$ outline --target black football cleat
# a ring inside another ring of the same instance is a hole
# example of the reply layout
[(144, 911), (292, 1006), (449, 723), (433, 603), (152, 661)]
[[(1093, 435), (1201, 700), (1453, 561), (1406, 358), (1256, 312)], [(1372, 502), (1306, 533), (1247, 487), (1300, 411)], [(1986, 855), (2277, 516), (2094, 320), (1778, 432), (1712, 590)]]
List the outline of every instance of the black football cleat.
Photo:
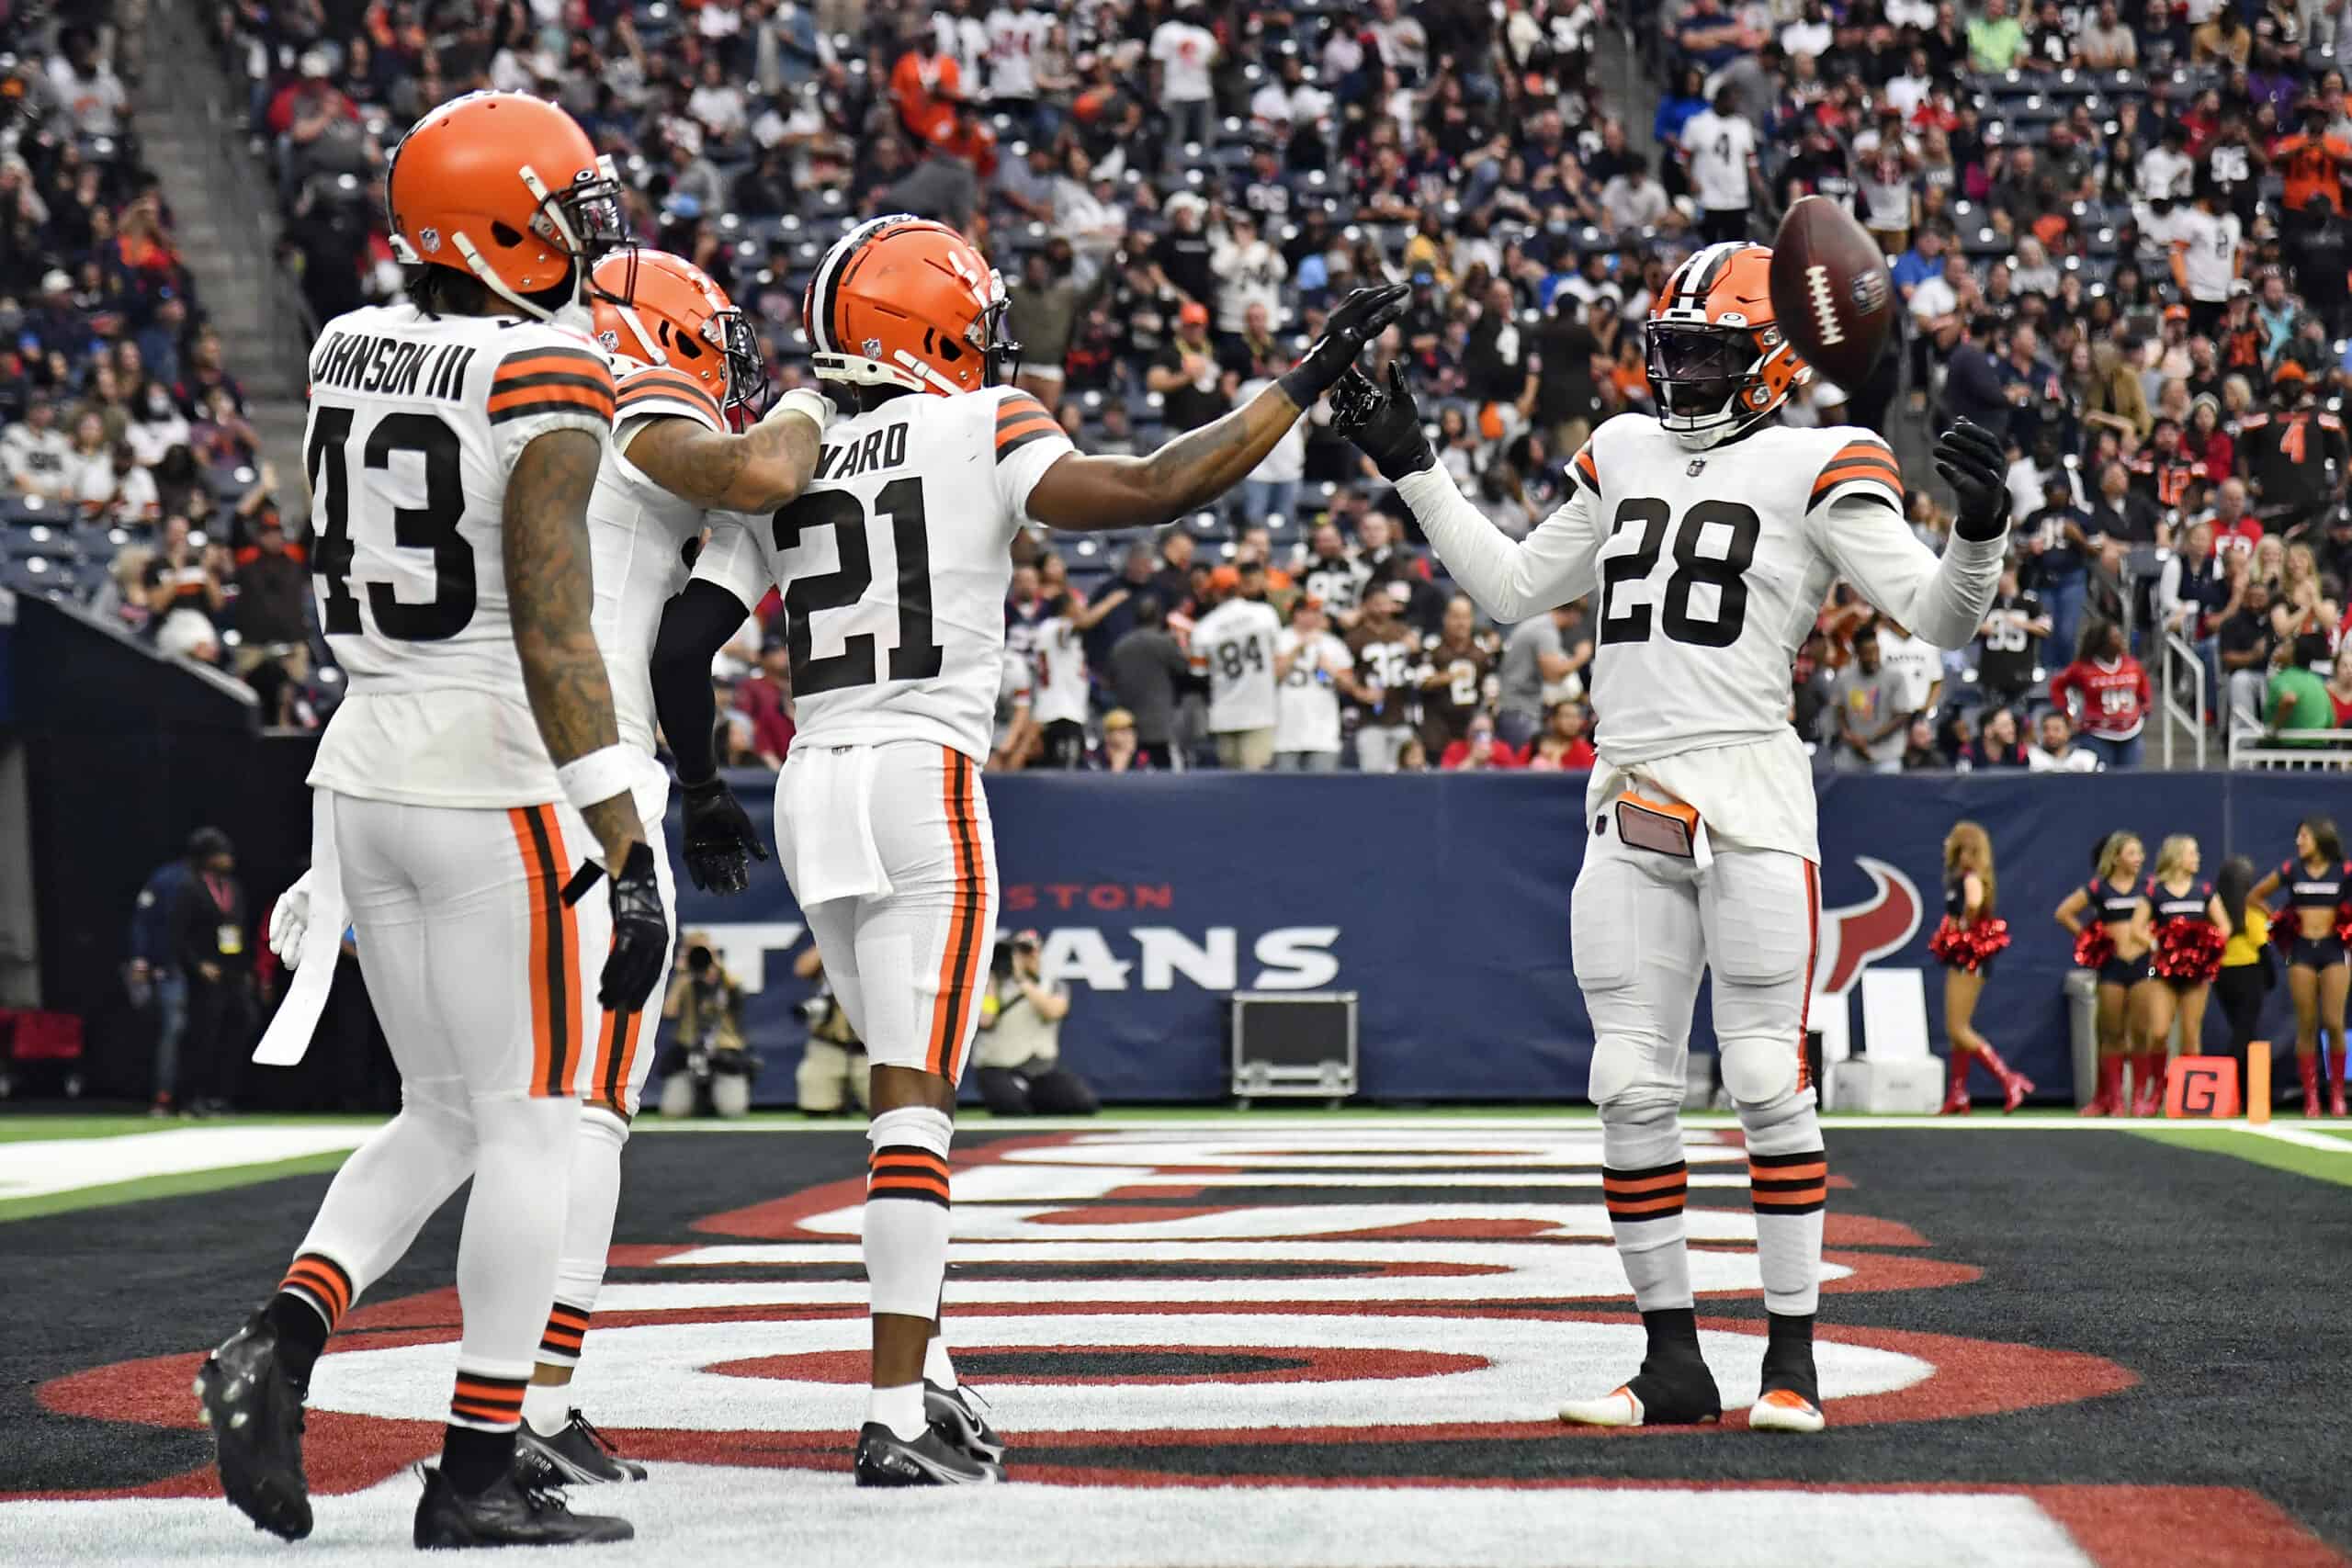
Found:
[(192, 1384), (205, 1422), (213, 1434), (222, 1490), (229, 1501), (261, 1528), (290, 1541), (305, 1538), (314, 1527), (300, 1449), (305, 1418), (301, 1395), (278, 1359), (277, 1329), (258, 1311), (204, 1361)]
[(928, 1428), (912, 1443), (899, 1438), (883, 1423), (868, 1422), (861, 1429), (855, 1452), (854, 1470), (857, 1485), (878, 1487), (935, 1486), (995, 1483), (1003, 1480), (1003, 1471), (996, 1464), (969, 1456), (943, 1437), (936, 1428)]
[(1826, 1429), (1813, 1351), (1813, 1315), (1768, 1314), (1769, 1336), (1761, 1371), (1759, 1397), (1749, 1413), (1750, 1429), (1812, 1434)]
[(1560, 1419), (1566, 1424), (1605, 1427), (1628, 1427), (1706, 1424), (1721, 1420), (1721, 1396), (1711, 1372), (1694, 1347), (1652, 1345), (1636, 1376), (1602, 1398), (1570, 1402), (1560, 1408)]
[(644, 1481), (648, 1472), (644, 1465), (619, 1456), (615, 1446), (575, 1407), (570, 1410), (568, 1423), (552, 1437), (542, 1437), (526, 1423), (518, 1431), (514, 1469), (515, 1478), (524, 1487), (548, 1487)]
[(419, 1466), (425, 1485), (415, 1514), (413, 1540), (417, 1549), (427, 1550), (610, 1543), (633, 1540), (633, 1525), (620, 1517), (573, 1514), (560, 1491), (520, 1483), (510, 1470), (480, 1495), (466, 1495), (447, 1481), (435, 1466)]
[(925, 1417), (933, 1431), (977, 1461), (1001, 1465), (1007, 1450), (1002, 1438), (973, 1404), (971, 1392), (962, 1385), (951, 1391), (925, 1380)]

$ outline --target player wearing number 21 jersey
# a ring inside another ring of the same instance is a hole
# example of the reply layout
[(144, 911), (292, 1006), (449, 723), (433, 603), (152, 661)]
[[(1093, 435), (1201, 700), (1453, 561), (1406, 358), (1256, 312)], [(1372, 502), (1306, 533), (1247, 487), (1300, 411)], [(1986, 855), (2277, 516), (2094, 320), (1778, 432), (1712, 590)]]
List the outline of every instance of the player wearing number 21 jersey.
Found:
[[(1681, 1105), (1687, 1039), (1700, 972), (1711, 968), (1719, 1061), (1746, 1132), (1770, 1337), (1752, 1427), (1811, 1432), (1824, 1424), (1811, 1352), (1827, 1163), (1802, 1050), (1818, 934), (1817, 832), (1809, 761), (1790, 721), (1792, 659), (1838, 576), (1937, 647), (1958, 648), (1974, 635), (1998, 581), (2002, 523), (1977, 499), (1939, 562), (1905, 525), (1901, 471), (1884, 442), (1860, 428), (1790, 429), (1771, 417), (1804, 371), (1773, 323), (1766, 247), (1721, 243), (1684, 261), (1657, 299), (1645, 335), (1658, 416), (1623, 414), (1602, 425), (1573, 459), (1571, 497), (1520, 544), (1485, 522), (1430, 457), (1400, 376), (1385, 395), (1356, 377), (1335, 394), (1336, 426), (1353, 435), (1394, 481), (1457, 582), (1498, 621), (1516, 622), (1592, 593), (1599, 596), (1592, 683), (1600, 753), (1584, 813), (1589, 835), (1570, 906), (1574, 967), (1597, 1032), (1589, 1088), (1604, 1124), (1604, 1198), (1651, 1344), (1642, 1372), (1609, 1396), (1567, 1404), (1565, 1420), (1612, 1425), (1712, 1420), (1721, 1404), (1696, 1343), (1682, 1217)], [(2002, 471), (1996, 442), (1965, 428), (1964, 479), (1996, 492)]]
[(1100, 530), (1165, 523), (1238, 483), (1402, 307), (1403, 288), (1363, 290), (1340, 306), (1303, 362), (1241, 408), (1141, 457), (1086, 457), (1037, 400), (997, 384), (1001, 364), (1019, 352), (999, 337), (1005, 299), (1000, 277), (965, 237), (939, 223), (895, 215), (861, 224), (821, 258), (803, 307), (817, 373), (854, 406), (829, 426), (808, 490), (790, 504), (714, 536), (685, 590), (665, 610), (653, 668), (657, 705), (687, 793), (688, 858), (758, 852), (714, 769), (709, 660), (773, 584), (781, 588), (797, 734), (776, 785), (777, 852), (839, 1001), (869, 1052), (872, 1161), (863, 1235), (873, 1316), (872, 1391), (854, 1463), (864, 1485), (956, 1484), (998, 1479), (1004, 1447), (961, 1393), (937, 1334), (946, 1237), (951, 1117), (993, 940), (999, 881), (980, 767), (989, 756), (1001, 677), (1012, 539), (1023, 524)]

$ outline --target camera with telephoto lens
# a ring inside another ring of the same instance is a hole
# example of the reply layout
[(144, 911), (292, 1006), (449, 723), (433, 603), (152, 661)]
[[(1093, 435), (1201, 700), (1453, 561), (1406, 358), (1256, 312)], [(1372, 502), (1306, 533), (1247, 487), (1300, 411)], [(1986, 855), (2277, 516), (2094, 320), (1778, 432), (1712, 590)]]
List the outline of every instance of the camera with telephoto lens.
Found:
[(1023, 931), (1012, 938), (998, 941), (993, 949), (990, 963), (991, 975), (1000, 979), (1012, 976), (1015, 953), (1027, 953), (1034, 960), (1041, 945), (1035, 933)]

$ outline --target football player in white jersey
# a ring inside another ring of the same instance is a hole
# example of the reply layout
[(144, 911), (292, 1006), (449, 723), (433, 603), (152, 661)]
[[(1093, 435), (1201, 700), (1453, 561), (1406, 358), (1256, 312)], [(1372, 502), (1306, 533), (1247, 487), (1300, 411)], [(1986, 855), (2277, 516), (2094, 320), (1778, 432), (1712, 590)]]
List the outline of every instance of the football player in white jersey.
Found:
[(1780, 335), (1768, 297), (1769, 248), (1726, 242), (1703, 248), (1679, 266), (1649, 311), (1645, 347), (1657, 415), (1622, 414), (1600, 427), (1572, 461), (1573, 494), (1521, 543), (1503, 536), (1469, 505), (1433, 458), (1400, 371), (1384, 392), (1358, 373), (1334, 392), (1335, 420), (1394, 481), (1455, 580), (1498, 622), (1512, 623), (1600, 592), (1592, 694), (1600, 721), (1586, 815), (1590, 835), (1571, 902), (1573, 964), (1597, 1033), (1589, 1087), (1604, 1125), (1604, 1194), (1617, 1245), (1649, 1335), (1641, 1372), (1608, 1396), (1568, 1404), (1564, 1420), (1613, 1426), (1713, 1421), (1721, 1414), (1717, 1387), (1699, 1352), (1684, 1234), (1685, 1168), (1679, 1120), (1689, 1027), (1701, 968), (1709, 968), (1722, 1073), (1745, 1130), (1770, 1336), (1752, 1427), (1814, 1432), (1824, 1425), (1812, 1351), (1827, 1167), (1803, 1045), (1818, 936), (1817, 825), (1808, 760), (1789, 721), (1792, 661), (1835, 577), (1942, 649), (1968, 642), (1997, 588), (2007, 517), (2001, 444), (1964, 421), (1939, 442), (1937, 464), (1962, 501), (1954, 538), (1939, 560), (1905, 526), (1901, 471), (1885, 443), (1860, 428), (1793, 429), (1773, 416), (1805, 370)]
[[(652, 250), (619, 250), (594, 268), (596, 339), (615, 356), (616, 419), (588, 511), (596, 589), (595, 634), (608, 662), (621, 740), (643, 760), (647, 836), (655, 848), (664, 908), (674, 929), (674, 894), (662, 831), (669, 782), (656, 757), (650, 658), (663, 605), (684, 583), (710, 513), (768, 513), (797, 497), (814, 468), (831, 402), (811, 389), (790, 391), (741, 434), (729, 430), (730, 412), (755, 412), (767, 391), (764, 367), (747, 320), (708, 276), (685, 258)], [(619, 1194), (621, 1153), (654, 1056), (646, 1013), (605, 1011), (594, 1026), (558, 1286), (526, 1402), (518, 1449), (526, 1473), (561, 1484), (644, 1478), (644, 1467), (618, 1457), (568, 1399), (603, 1277)], [(700, 851), (685, 846), (691, 871)]]
[(1004, 289), (992, 268), (960, 233), (936, 222), (892, 215), (854, 229), (821, 259), (803, 310), (819, 377), (843, 388), (857, 406), (829, 427), (817, 473), (801, 499), (745, 528), (716, 534), (664, 619), (655, 655), (655, 695), (689, 795), (689, 829), (716, 809), (709, 660), (772, 583), (783, 587), (798, 735), (776, 787), (777, 852), (840, 1002), (869, 1050), (872, 1151), (863, 1237), (873, 1315), (872, 1393), (854, 1461), (862, 1485), (952, 1484), (1000, 1479), (1002, 1445), (962, 1397), (936, 1331), (947, 1235), (952, 1113), (992, 943), (999, 886), (980, 768), (988, 755), (1001, 671), (1011, 540), (1025, 522), (1080, 531), (1160, 524), (1206, 502), (1238, 482), (1402, 308), (1404, 288), (1362, 289), (1334, 310), (1325, 334), (1295, 368), (1245, 406), (1139, 458), (1082, 456), (1036, 399), (999, 384)]
[[(428, 1471), (413, 1529), (417, 1546), (456, 1547), (627, 1539), (627, 1521), (571, 1514), (513, 1473), (524, 1391), (553, 1295), (594, 1008), (639, 1010), (661, 976), (670, 933), (639, 799), (643, 759), (620, 740), (610, 682), (595, 640), (587, 505), (614, 415), (614, 377), (588, 330), (589, 268), (622, 237), (618, 180), (560, 109), (522, 95), (481, 93), (456, 99), (425, 116), (399, 145), (387, 175), (390, 227), (411, 277), (407, 299), (332, 321), (311, 355), (307, 451), (317, 536), (312, 557), (322, 625), (350, 686), (322, 738), (314, 767), (312, 945), (356, 926), (363, 973), (402, 1077), (402, 1111), (343, 1165), (277, 1294), (209, 1359), (196, 1380), (229, 1499), (264, 1528), (293, 1540), (311, 1527), (300, 1451), (301, 1410), (312, 1365), (337, 1317), (402, 1255), (427, 1217), (471, 1178), (456, 1277), (464, 1327), (439, 1465)], [(610, 873), (610, 897), (583, 897), (594, 872)]]

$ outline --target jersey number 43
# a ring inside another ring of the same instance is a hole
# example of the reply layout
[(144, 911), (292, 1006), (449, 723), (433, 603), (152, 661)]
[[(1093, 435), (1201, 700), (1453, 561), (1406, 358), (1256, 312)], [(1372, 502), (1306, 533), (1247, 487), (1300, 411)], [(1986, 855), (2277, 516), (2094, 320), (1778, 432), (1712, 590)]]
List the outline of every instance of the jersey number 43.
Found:
[(808, 695), (876, 683), (880, 671), (876, 636), (871, 630), (847, 635), (841, 652), (816, 658), (813, 649), (812, 616), (821, 611), (848, 609), (862, 603), (874, 581), (869, 528), (887, 518), (897, 564), (897, 640), (888, 655), (888, 678), (893, 682), (933, 679), (943, 671), (944, 649), (935, 639), (926, 514), (922, 480), (908, 476), (885, 484), (875, 499), (872, 518), (856, 493), (831, 489), (809, 491), (775, 513), (773, 519), (774, 545), (779, 554), (796, 549), (810, 531), (830, 526), (836, 533), (838, 566), (831, 572), (794, 577), (785, 588), (787, 649), (795, 694)]
[[(403, 641), (434, 641), (456, 637), (470, 623), (477, 603), (477, 570), (473, 548), (458, 531), (465, 506), (458, 435), (437, 415), (412, 411), (389, 412), (374, 423), (361, 447), (358, 459), (367, 470), (389, 470), (395, 457), (416, 458), (424, 483), (422, 506), (392, 508), (393, 543), (397, 547), (432, 552), (436, 592), (428, 603), (403, 603), (387, 581), (364, 582), (370, 616), (380, 635)], [(350, 447), (356, 413), (350, 407), (320, 404), (313, 412), (305, 457), (310, 481), (322, 515), (314, 548), (313, 570), (324, 585), (320, 603), (324, 633), (358, 635), (364, 628), (350, 578), (357, 550), (351, 537)]]

